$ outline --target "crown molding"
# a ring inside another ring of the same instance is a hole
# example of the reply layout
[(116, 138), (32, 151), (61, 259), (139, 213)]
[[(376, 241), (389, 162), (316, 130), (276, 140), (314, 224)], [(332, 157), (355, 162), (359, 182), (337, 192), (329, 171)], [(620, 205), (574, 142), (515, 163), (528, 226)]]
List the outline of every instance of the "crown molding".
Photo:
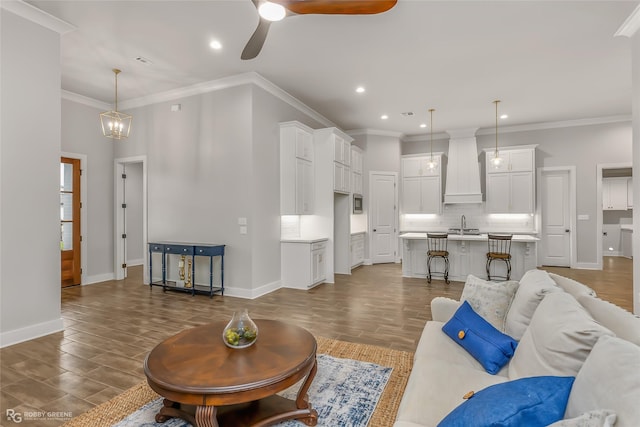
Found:
[(21, 0), (0, 0), (0, 7), (19, 16), (42, 26), (60, 34), (64, 34), (76, 30), (77, 27), (52, 15), (47, 13), (36, 7)]
[(638, 5), (616, 32), (613, 36), (625, 36), (631, 38), (640, 28), (640, 5)]
[[(631, 122), (632, 118), (631, 115), (619, 115), (617, 116), (611, 116), (591, 118), (570, 120), (562, 121), (538, 123), (500, 127), (499, 130), (500, 134), (506, 133), (530, 131), (551, 129), (573, 127), (624, 122)], [(495, 134), (495, 128), (492, 128), (479, 129), (476, 135), (490, 135)]]
[(112, 109), (112, 105), (101, 101), (72, 92), (66, 90), (62, 90), (61, 95), (62, 99), (64, 99), (85, 105), (99, 109), (102, 111), (107, 111)]
[[(416, 134), (409, 136), (404, 137), (401, 142), (423, 142), (427, 141), (428, 142), (430, 138), (430, 134), (427, 133), (423, 134)], [(445, 132), (433, 133), (433, 140), (450, 140), (450, 135)]]
[(400, 132), (390, 131), (385, 130), (367, 129), (356, 129), (350, 130), (344, 132), (351, 136), (362, 136), (360, 135), (369, 136), (383, 136), (399, 138), (400, 139), (404, 137), (404, 134)]
[(248, 84), (253, 84), (257, 86), (300, 111), (306, 114), (326, 127), (337, 127), (334, 123), (322, 115), (271, 82), (256, 72), (248, 72), (198, 84), (125, 101), (120, 103), (120, 109), (122, 110), (140, 107), (174, 100), (187, 97)]

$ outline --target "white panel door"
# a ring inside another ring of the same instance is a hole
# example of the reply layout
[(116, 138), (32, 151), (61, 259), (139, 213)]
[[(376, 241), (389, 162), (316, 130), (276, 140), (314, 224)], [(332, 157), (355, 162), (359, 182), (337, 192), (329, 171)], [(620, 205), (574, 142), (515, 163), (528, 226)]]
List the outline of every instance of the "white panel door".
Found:
[(569, 179), (569, 170), (543, 172), (540, 189), (541, 195), (541, 211), (542, 239), (540, 246), (540, 263), (544, 265), (569, 267), (571, 263), (570, 208)]
[(397, 237), (396, 234), (396, 201), (397, 197), (396, 192), (396, 175), (392, 173), (371, 173), (371, 206), (370, 210), (371, 214), (371, 257), (372, 263), (388, 263), (395, 262)]

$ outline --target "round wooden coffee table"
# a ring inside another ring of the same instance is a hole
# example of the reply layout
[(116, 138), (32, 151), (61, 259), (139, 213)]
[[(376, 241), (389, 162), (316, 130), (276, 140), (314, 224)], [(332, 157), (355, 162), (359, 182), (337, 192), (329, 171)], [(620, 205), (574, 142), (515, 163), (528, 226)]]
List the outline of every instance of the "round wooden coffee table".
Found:
[[(242, 349), (231, 349), (224, 344), (222, 335), (226, 322), (213, 323), (183, 331), (159, 344), (147, 356), (144, 363), (144, 369), (149, 386), (164, 398), (164, 405), (156, 416), (156, 422), (163, 422), (173, 417), (181, 418), (198, 427), (237, 426), (266, 426), (291, 419), (299, 419), (309, 426), (316, 426), (318, 415), (309, 402), (307, 392), (317, 370), (316, 357), (317, 344), (315, 338), (303, 328), (279, 321), (254, 319), (259, 331), (257, 340), (252, 346)], [(275, 394), (304, 379), (294, 401)]]

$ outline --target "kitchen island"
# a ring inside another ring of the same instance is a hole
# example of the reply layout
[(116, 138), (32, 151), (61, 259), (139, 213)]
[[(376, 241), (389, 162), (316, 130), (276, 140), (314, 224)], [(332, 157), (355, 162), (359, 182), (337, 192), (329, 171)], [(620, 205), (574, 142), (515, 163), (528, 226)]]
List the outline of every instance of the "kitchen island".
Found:
[[(448, 238), (449, 263), (449, 279), (455, 281), (465, 281), (469, 273), (485, 280), (487, 276), (486, 272), (487, 234), (470, 235), (450, 234)], [(426, 278), (427, 242), (426, 233), (404, 233), (399, 236), (402, 240), (402, 267), (403, 277)], [(519, 280), (526, 271), (537, 267), (537, 244), (538, 238), (532, 235), (514, 234), (512, 239), (511, 252), (512, 257), (511, 262), (512, 267), (511, 280)], [(491, 266), (491, 275), (502, 276), (506, 275), (506, 267), (504, 262), (494, 262)], [(433, 271), (443, 271), (442, 260), (434, 260)]]

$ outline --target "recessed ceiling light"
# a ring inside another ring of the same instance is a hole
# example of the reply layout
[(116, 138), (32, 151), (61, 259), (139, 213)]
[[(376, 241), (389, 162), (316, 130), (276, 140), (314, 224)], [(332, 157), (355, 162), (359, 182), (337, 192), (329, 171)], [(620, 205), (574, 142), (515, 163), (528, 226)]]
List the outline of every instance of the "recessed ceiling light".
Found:
[(218, 40), (214, 40), (210, 42), (209, 46), (213, 49), (218, 50), (222, 48), (222, 44)]
[(365, 92), (365, 88), (361, 86), (360, 86), (356, 88), (356, 92), (359, 93), (363, 93)]
[(421, 124), (420, 125), (421, 128), (426, 128), (427, 125), (423, 123)]
[(381, 116), (382, 121), (383, 120), (384, 120), (388, 119), (388, 115), (384, 114)]
[(282, 5), (266, 1), (259, 6), (258, 11), (261, 17), (269, 21), (279, 21), (283, 19), (286, 15), (286, 9)]
[(500, 119), (507, 119), (509, 116), (506, 114), (502, 114), (500, 117)]

